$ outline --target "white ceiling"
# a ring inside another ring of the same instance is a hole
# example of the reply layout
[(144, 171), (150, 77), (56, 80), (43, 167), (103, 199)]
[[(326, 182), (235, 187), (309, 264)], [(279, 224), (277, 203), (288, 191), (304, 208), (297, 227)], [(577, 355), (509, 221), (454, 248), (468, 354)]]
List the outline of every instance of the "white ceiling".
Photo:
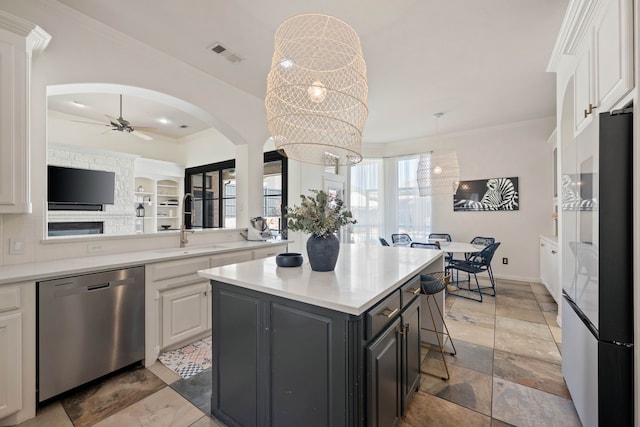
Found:
[[(439, 134), (452, 133), (555, 115), (555, 76), (545, 71), (568, 0), (325, 0), (313, 2), (309, 0), (185, 0), (178, 2), (171, 0), (58, 0), (63, 3), (145, 43), (169, 54), (263, 100), (273, 49), (273, 36), (278, 25), (287, 18), (298, 13), (317, 12), (333, 15), (346, 21), (359, 33), (367, 66), (369, 89), (369, 116), (363, 136), (364, 143), (390, 142), (432, 135), (436, 132), (434, 113), (445, 112), (437, 124)], [(152, 104), (143, 105), (124, 98), (123, 116), (134, 125), (161, 128), (155, 120), (162, 116), (175, 120), (175, 125), (189, 120), (185, 116), (173, 116), (159, 103), (157, 112)], [(94, 102), (88, 97), (82, 99), (97, 108), (93, 120), (105, 120), (104, 114), (118, 116), (118, 101), (116, 97)], [(234, 64), (206, 49), (214, 42), (220, 42), (230, 51), (244, 59)], [(73, 100), (67, 96), (61, 103)]]
[[(207, 129), (207, 125), (187, 112), (170, 106), (163, 102), (158, 102), (148, 98), (133, 96), (125, 94), (122, 101), (122, 117), (129, 122), (135, 129), (146, 128), (153, 128), (153, 130), (144, 130), (143, 133), (153, 137), (154, 134), (176, 139)], [(93, 122), (97, 126), (102, 126), (105, 131), (111, 130), (110, 120), (106, 115), (116, 118), (120, 117), (120, 101), (118, 93), (104, 93), (81, 93), (54, 95), (48, 96), (47, 103), (49, 109), (78, 117), (77, 121), (85, 121), (89, 127)]]

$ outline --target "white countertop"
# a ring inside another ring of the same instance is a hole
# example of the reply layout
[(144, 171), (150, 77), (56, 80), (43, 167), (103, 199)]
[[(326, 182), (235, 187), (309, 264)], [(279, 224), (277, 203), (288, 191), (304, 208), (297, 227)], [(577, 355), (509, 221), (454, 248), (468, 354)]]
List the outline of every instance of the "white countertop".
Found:
[(47, 279), (55, 277), (67, 276), (115, 268), (122, 268), (196, 256), (204, 256), (244, 250), (264, 248), (270, 245), (286, 245), (290, 241), (282, 240), (272, 241), (238, 241), (188, 246), (184, 248), (176, 248), (152, 249), (144, 251), (63, 259), (59, 260), (0, 266), (0, 285), (4, 284)]
[(393, 290), (434, 262), (440, 262), (439, 270), (443, 269), (442, 252), (437, 250), (396, 247), (368, 246), (351, 244), (342, 244), (335, 272), (314, 272), (306, 259), (301, 267), (284, 268), (277, 266), (273, 257), (198, 271), (201, 276), (246, 288), (354, 315), (361, 315)]
[(558, 236), (552, 236), (544, 235), (540, 235), (539, 237), (548, 241), (552, 243), (558, 244)]

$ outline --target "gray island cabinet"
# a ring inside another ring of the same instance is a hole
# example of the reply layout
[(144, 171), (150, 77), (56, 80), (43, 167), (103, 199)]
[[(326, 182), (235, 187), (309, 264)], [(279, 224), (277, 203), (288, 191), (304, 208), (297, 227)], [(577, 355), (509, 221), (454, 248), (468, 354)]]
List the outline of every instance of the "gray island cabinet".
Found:
[(230, 426), (392, 426), (397, 424), (420, 380), (420, 325), (423, 320), (420, 297), (419, 274), (443, 269), (443, 259), (440, 251), (353, 245), (342, 245), (337, 266), (334, 272), (313, 272), (306, 261), (301, 267), (287, 268), (277, 267), (274, 257), (199, 271), (201, 275), (211, 280), (213, 356), (211, 414)]

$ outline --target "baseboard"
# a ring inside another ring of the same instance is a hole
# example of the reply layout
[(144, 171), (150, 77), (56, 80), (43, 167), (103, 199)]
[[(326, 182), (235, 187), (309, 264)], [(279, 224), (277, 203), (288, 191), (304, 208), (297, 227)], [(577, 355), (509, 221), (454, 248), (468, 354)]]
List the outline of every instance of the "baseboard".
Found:
[(502, 275), (494, 274), (495, 279), (498, 279), (522, 282), (533, 283), (540, 283), (540, 279), (535, 277), (518, 276), (506, 275)]

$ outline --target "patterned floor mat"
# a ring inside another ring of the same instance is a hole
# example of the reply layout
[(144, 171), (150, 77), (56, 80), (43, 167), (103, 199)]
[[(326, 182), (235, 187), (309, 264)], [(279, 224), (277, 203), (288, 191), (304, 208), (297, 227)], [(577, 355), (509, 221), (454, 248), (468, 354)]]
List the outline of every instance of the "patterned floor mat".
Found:
[(160, 354), (159, 359), (164, 365), (175, 372), (183, 378), (189, 378), (212, 366), (211, 343), (211, 335), (199, 341), (197, 341), (181, 348)]

